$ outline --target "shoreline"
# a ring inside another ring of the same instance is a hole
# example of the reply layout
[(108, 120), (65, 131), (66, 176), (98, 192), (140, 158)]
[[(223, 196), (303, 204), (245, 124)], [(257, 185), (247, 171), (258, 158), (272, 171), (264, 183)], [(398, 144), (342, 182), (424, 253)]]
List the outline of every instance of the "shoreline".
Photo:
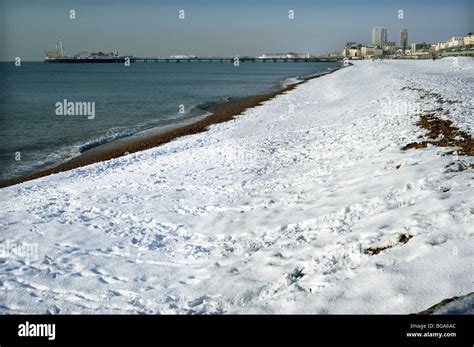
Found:
[(149, 149), (162, 145), (180, 137), (190, 135), (197, 134), (206, 131), (209, 126), (231, 120), (242, 113), (246, 110), (260, 105), (264, 102), (272, 99), (278, 95), (283, 94), (294, 89), (295, 87), (308, 81), (317, 78), (330, 74), (342, 68), (341, 66), (326, 71), (305, 77), (296, 83), (290, 84), (276, 91), (259, 94), (252, 96), (230, 99), (222, 103), (211, 105), (205, 110), (212, 113), (195, 122), (156, 134), (140, 137), (128, 138), (110, 142), (86, 151), (79, 156), (58, 165), (16, 178), (0, 181), (0, 188), (4, 188), (25, 182), (100, 162), (118, 158), (122, 156)]

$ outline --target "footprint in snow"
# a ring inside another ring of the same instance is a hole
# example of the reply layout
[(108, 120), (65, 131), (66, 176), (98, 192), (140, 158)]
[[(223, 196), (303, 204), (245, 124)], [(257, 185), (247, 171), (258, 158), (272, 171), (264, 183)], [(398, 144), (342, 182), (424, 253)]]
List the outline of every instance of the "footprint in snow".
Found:
[(202, 304), (208, 299), (210, 299), (211, 298), (206, 295), (201, 296), (193, 300), (188, 303), (190, 307), (193, 307), (198, 306)]

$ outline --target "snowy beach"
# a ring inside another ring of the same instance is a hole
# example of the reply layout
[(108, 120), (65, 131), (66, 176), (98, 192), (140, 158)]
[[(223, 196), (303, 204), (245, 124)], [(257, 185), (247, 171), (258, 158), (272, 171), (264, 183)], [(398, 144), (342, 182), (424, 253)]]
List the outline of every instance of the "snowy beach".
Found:
[[(0, 189), (0, 313), (15, 313), (211, 313), (414, 313), (423, 311), (445, 299), (474, 292), (474, 230), (474, 157), (452, 152), (457, 148), (432, 145), (404, 150), (405, 145), (426, 140), (426, 130), (416, 125), (422, 115), (435, 113), (469, 135), (474, 134), (474, 62), (472, 58), (447, 58), (434, 61), (362, 61), (323, 77), (307, 81), (293, 89), (243, 113), (234, 120), (210, 126), (209, 131), (179, 138), (159, 147)], [(459, 312), (472, 312), (472, 301), (464, 300)]]

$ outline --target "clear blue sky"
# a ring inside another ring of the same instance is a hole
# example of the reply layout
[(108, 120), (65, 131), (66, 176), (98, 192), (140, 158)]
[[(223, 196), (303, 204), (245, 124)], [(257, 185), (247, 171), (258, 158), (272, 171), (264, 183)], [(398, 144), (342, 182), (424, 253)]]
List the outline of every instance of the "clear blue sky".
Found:
[[(0, 0), (0, 60), (12, 61), (18, 55), (24, 60), (42, 60), (44, 49), (53, 50), (57, 39), (62, 37), (66, 54), (72, 54), (82, 51), (112, 51), (116, 49), (123, 54), (162, 56), (174, 54), (218, 55), (250, 54), (255, 55), (267, 52), (307, 52), (318, 54), (341, 50), (346, 41), (370, 43), (373, 26), (387, 26), (389, 41), (398, 41), (399, 30), (406, 27), (409, 31), (409, 42), (434, 42), (446, 40), (452, 36), (465, 34), (474, 30), (473, 0), (288, 0), (108, 0), (101, 1), (85, 0)], [(69, 9), (76, 10), (76, 20), (69, 19)], [(184, 9), (186, 18), (182, 21), (178, 17), (179, 9)], [(288, 19), (289, 9), (295, 10), (295, 19)], [(404, 10), (404, 19), (398, 19), (398, 9)]]

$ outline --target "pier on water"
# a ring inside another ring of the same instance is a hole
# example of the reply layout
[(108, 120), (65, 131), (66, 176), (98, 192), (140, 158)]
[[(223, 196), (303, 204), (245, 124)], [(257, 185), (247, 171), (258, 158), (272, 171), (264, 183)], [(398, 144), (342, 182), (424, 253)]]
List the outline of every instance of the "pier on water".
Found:
[(237, 60), (239, 63), (250, 62), (296, 62), (294, 63), (301, 62), (309, 63), (320, 62), (340, 62), (344, 58), (338, 57), (247, 57), (249, 56), (241, 57), (145, 57), (123, 56), (114, 56), (112, 57), (88, 57), (84, 58), (66, 57), (45, 58), (43, 63), (64, 63), (69, 64), (98, 63), (123, 63), (128, 62), (132, 63), (141, 62), (147, 63), (152, 62), (158, 63), (163, 62), (167, 63), (172, 62), (177, 63), (186, 62), (190, 63), (193, 62), (218, 62), (222, 63), (227, 62), (235, 63)]
[(255, 57), (177, 57), (173, 58), (151, 57), (129, 57), (130, 62), (167, 62), (165, 63), (174, 62), (178, 63), (185, 62), (229, 62), (233, 63), (237, 60), (240, 62), (308, 62), (337, 62), (342, 61), (342, 58), (332, 57), (293, 57), (285, 58), (283, 57), (279, 58), (267, 57), (269, 58)]

